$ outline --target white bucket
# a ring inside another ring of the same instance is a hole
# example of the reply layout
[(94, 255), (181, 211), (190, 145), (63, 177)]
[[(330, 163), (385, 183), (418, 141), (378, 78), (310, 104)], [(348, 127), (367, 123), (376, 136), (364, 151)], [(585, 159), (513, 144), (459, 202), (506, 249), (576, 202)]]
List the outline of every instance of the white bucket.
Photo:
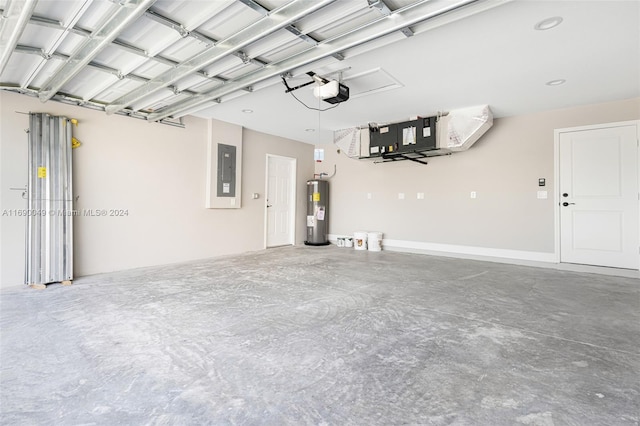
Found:
[(353, 245), (356, 251), (357, 250), (367, 250), (367, 243), (368, 233), (366, 232), (355, 232), (354, 234), (353, 241)]
[(382, 246), (383, 234), (382, 232), (369, 232), (368, 235), (368, 250), (371, 251), (380, 251), (382, 250)]
[(353, 238), (351, 237), (345, 237), (344, 242), (344, 246), (349, 248), (353, 247)]
[(337, 247), (345, 247), (345, 238), (341, 237), (337, 238)]

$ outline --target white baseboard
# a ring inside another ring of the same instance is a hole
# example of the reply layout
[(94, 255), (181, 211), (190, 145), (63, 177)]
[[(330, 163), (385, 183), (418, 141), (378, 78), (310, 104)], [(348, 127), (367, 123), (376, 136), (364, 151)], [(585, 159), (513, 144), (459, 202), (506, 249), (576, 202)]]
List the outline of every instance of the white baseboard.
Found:
[[(640, 271), (595, 266), (559, 263), (557, 255), (553, 253), (536, 252), (454, 245), (389, 239), (383, 239), (383, 250), (410, 253), (485, 261), (555, 269), (559, 270), (617, 276), (631, 278), (640, 278)], [(352, 237), (350, 236), (329, 234), (329, 241), (335, 243), (339, 237)]]
[[(557, 263), (555, 253), (549, 253), (512, 250), (478, 247), (422, 242), (401, 240), (383, 239), (382, 245), (384, 250), (414, 253), (427, 254), (440, 256), (461, 257), (474, 259), (504, 262), (505, 260), (532, 262)], [(330, 234), (328, 237), (331, 242), (335, 243), (338, 238), (346, 237), (347, 236)]]

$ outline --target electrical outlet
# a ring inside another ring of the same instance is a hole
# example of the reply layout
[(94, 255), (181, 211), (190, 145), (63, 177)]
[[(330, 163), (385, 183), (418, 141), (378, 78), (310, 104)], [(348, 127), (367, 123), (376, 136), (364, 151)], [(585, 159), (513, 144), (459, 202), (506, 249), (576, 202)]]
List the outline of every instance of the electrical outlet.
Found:
[(472, 199), (476, 199), (477, 197), (477, 192), (475, 191), (471, 191), (470, 194), (470, 198)]
[(401, 199), (405, 199), (405, 193), (398, 193), (398, 199), (403, 200)]
[(425, 198), (425, 194), (422, 192), (418, 192), (417, 195), (417, 199), (423, 199)]
[(540, 199), (547, 199), (548, 197), (548, 192), (546, 191), (537, 191), (537, 198)]

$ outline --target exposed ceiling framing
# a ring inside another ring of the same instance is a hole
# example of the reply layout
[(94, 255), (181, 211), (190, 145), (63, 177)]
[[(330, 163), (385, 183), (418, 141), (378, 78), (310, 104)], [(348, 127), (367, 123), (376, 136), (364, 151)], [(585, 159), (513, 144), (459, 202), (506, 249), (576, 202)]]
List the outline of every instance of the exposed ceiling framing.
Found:
[(327, 58), (339, 61), (352, 54), (351, 49), (396, 32), (408, 38), (414, 34), (411, 26), (431, 21), (436, 26), (500, 5), (508, 0), (314, 0), (230, 0), (211, 2), (152, 0), (62, 0), (56, 1), (0, 0), (3, 20), (0, 30), (0, 89), (36, 96), (42, 101), (55, 100), (154, 121), (169, 122), (232, 98), (276, 84), (283, 73), (300, 74)]

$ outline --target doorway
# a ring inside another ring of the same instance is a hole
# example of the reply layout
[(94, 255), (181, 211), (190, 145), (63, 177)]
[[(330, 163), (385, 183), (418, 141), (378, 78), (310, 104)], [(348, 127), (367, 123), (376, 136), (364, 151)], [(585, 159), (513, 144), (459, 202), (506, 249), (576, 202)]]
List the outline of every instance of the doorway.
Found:
[(558, 182), (557, 186), (559, 239), (558, 248), (560, 262), (630, 269), (640, 269), (640, 240), (639, 179), (638, 168), (639, 160), (638, 137), (640, 122), (627, 122), (556, 130), (556, 156), (558, 164)]
[(267, 154), (266, 174), (265, 235), (265, 244), (266, 248), (295, 244), (296, 174), (297, 159), (293, 158)]

